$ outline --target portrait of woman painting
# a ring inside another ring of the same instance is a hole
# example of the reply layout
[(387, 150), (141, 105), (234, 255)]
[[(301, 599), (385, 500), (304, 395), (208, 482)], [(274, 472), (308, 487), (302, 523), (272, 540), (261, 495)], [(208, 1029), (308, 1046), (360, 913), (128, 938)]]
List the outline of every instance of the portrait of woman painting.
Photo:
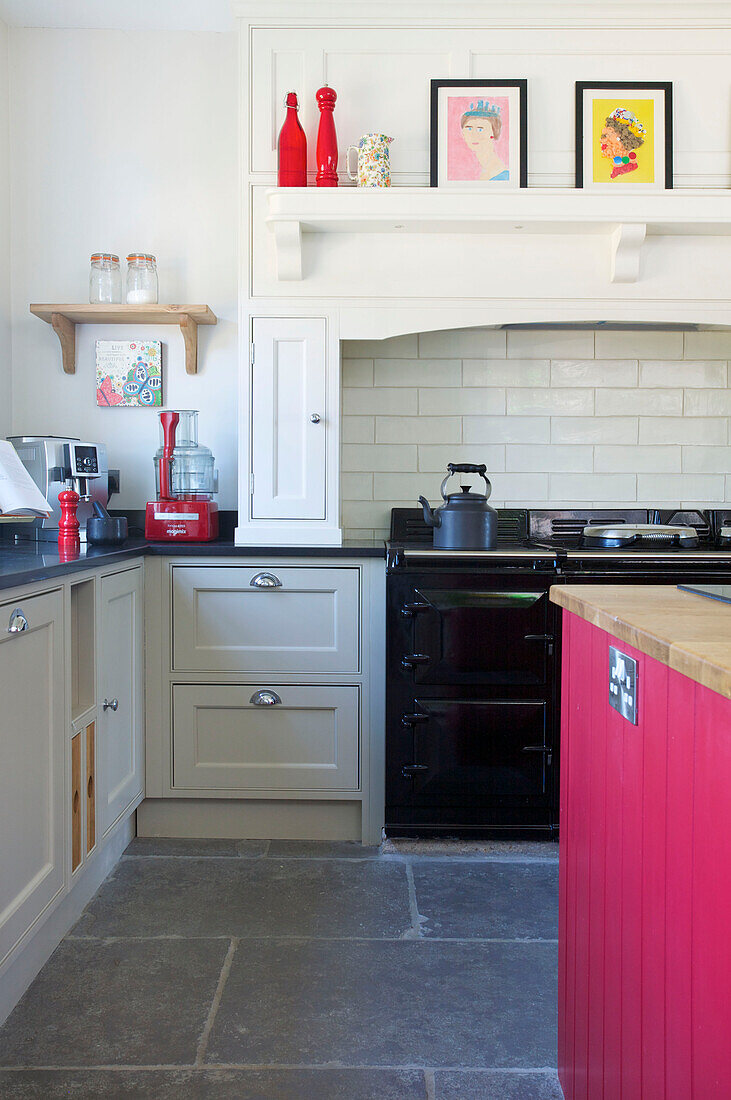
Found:
[(629, 86), (616, 84), (576, 84), (576, 187), (603, 189), (629, 188), (640, 190), (661, 190), (672, 187), (672, 84), (640, 84)]
[(493, 84), (480, 80), (431, 80), (431, 186), (465, 188), (507, 189), (527, 186), (526, 141), (526, 80), (506, 81)]

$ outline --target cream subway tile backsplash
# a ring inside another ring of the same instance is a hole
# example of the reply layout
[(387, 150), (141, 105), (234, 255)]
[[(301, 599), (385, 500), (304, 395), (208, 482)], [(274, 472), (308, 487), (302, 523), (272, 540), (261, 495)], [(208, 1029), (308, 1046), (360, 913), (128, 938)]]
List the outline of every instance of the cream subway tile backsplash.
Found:
[(595, 416), (590, 418), (570, 417), (552, 417), (551, 422), (551, 442), (573, 444), (637, 444), (639, 431), (639, 419), (635, 417), (603, 417)]
[(521, 386), (535, 387), (548, 386), (550, 382), (550, 360), (513, 359), (508, 361), (465, 359), (462, 368), (462, 382), (465, 387), (502, 386), (523, 387)]
[(597, 389), (596, 394), (596, 414), (606, 416), (631, 414), (640, 415), (683, 415), (683, 391), (679, 389), (658, 389), (644, 390), (636, 389)]
[(551, 422), (549, 417), (523, 417), (517, 416), (487, 417), (465, 416), (463, 420), (463, 441), (470, 444), (487, 442), (498, 443), (548, 443), (550, 439), (550, 430)]
[(668, 330), (615, 330), (599, 328), (595, 335), (595, 355), (597, 359), (627, 358), (644, 359), (654, 358), (659, 359), (682, 359), (684, 355), (684, 332)]
[(436, 445), (426, 444), (418, 446), (418, 469), (425, 472), (440, 472), (444, 474), (448, 462), (463, 463), (486, 464), (491, 472), (505, 471), (505, 445), (486, 445), (482, 443), (469, 445)]
[(460, 387), (462, 371), (462, 361), (457, 359), (426, 359), (422, 360), (376, 359), (375, 364), (375, 385), (386, 387), (397, 386), (434, 387)]
[(574, 386), (599, 387), (613, 386), (617, 387), (636, 386), (638, 378), (638, 365), (636, 360), (554, 360), (551, 365), (550, 384), (555, 387)]
[(419, 390), (418, 406), (420, 414), (431, 415), (466, 415), (470, 414), (491, 415), (504, 415), (506, 406), (505, 390), (499, 386), (492, 388), (481, 388), (427, 389)]
[(594, 448), (594, 471), (603, 473), (622, 472), (681, 472), (681, 446), (641, 446), (599, 445)]
[(695, 361), (689, 360), (674, 362), (663, 360), (640, 361), (640, 385), (644, 387), (665, 387), (672, 386), (725, 388), (727, 384), (727, 363), (720, 361)]
[(639, 424), (639, 444), (662, 444), (667, 443), (707, 445), (719, 445), (728, 442), (728, 418), (692, 417), (686, 415), (682, 417), (641, 417)]
[(566, 472), (593, 471), (593, 448), (589, 446), (529, 445), (506, 445), (506, 469), (521, 472), (539, 471), (554, 472)]
[(731, 360), (731, 331), (699, 331), (699, 332), (685, 332), (684, 355), (690, 359), (714, 359)]
[(360, 415), (369, 414), (387, 414), (416, 415), (418, 410), (418, 393), (417, 389), (375, 388), (354, 388), (343, 390), (343, 415), (354, 414)]
[(475, 328), (471, 329), (439, 331), (420, 334), (418, 342), (420, 358), (436, 357), (443, 358), (489, 358), (504, 359), (506, 355), (506, 331)]
[(385, 340), (343, 343), (342, 504), (345, 537), (382, 537), (387, 533), (392, 506), (415, 507), (420, 492), (436, 501), (447, 461), (487, 463), (496, 506), (622, 506), (633, 503), (668, 507), (731, 503), (731, 392), (728, 366), (731, 359), (731, 334), (721, 332), (621, 331), (599, 328), (595, 330), (477, 329), (417, 334)]
[(704, 417), (723, 416), (731, 416), (731, 389), (699, 389), (697, 390), (689, 390), (685, 395), (685, 411), (688, 415)]
[(594, 412), (594, 391), (590, 389), (507, 389), (507, 411), (509, 415), (527, 415), (539, 413), (547, 414), (587, 416)]
[(594, 347), (594, 332), (590, 330), (561, 330), (524, 328), (507, 330), (507, 358), (593, 358), (595, 354)]

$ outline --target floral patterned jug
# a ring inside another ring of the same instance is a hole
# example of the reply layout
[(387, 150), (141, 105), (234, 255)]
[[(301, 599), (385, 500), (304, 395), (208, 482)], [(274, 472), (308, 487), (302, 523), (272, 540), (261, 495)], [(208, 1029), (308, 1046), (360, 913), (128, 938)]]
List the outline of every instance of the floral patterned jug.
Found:
[[(357, 181), (358, 187), (391, 187), (391, 175), (389, 151), (389, 145), (394, 139), (379, 132), (362, 135), (357, 146), (349, 146), (346, 152), (346, 165), (349, 178), (353, 181)], [(357, 153), (357, 174), (352, 173), (350, 157), (351, 149)]]

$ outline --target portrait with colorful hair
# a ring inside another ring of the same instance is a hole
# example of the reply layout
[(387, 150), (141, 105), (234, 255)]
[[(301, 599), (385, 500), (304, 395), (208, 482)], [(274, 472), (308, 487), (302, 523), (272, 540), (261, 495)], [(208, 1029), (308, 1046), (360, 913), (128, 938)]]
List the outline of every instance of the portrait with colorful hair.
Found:
[(639, 190), (661, 190), (672, 187), (672, 85), (641, 83), (629, 86), (613, 83), (576, 84), (576, 186), (591, 189), (635, 188)]

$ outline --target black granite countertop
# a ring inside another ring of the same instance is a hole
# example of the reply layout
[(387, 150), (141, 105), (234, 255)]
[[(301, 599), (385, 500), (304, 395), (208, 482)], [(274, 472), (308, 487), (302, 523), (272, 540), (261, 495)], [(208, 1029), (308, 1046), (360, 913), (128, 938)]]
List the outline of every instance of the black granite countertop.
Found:
[(131, 537), (121, 547), (83, 546), (78, 558), (71, 561), (61, 561), (56, 542), (20, 541), (14, 544), (7, 540), (0, 540), (0, 591), (40, 581), (51, 580), (69, 573), (130, 561), (138, 557), (151, 555), (167, 557), (252, 557), (365, 558), (385, 558), (385, 545), (383, 541), (370, 541), (344, 542), (342, 546), (323, 547), (303, 546), (292, 547), (278, 546), (235, 546), (229, 537), (205, 543), (149, 542), (142, 538)]

